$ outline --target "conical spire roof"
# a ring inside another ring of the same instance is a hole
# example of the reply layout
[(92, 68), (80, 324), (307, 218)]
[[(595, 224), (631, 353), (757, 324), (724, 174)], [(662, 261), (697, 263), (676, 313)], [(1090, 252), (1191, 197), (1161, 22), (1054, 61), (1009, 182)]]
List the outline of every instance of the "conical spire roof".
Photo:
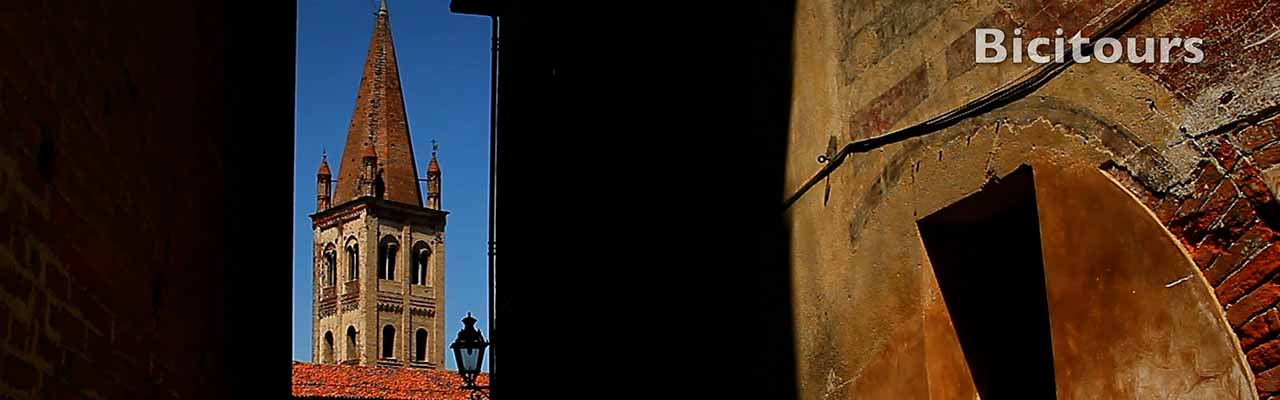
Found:
[(440, 171), (440, 167), (437, 158), (438, 144), (432, 139), (432, 146), (431, 159), (429, 160), (428, 171), (429, 175), (433, 173), (438, 174)]
[(331, 176), (332, 174), (329, 165), (327, 161), (327, 153), (322, 155), (322, 162), (316, 175)]
[(419, 188), (396, 56), (389, 24), (389, 17), (384, 0), (377, 15), (375, 27), (368, 52), (342, 157), (335, 196), (335, 204), (352, 200), (360, 196), (359, 185), (361, 161), (366, 143), (373, 140), (372, 150), (376, 154), (384, 183), (384, 199), (418, 206), (422, 206), (422, 196)]
[(429, 163), (428, 170), (428, 172), (439, 173), (440, 171), (440, 167), (438, 163), (434, 153), (433, 152), (433, 157), (431, 159)]

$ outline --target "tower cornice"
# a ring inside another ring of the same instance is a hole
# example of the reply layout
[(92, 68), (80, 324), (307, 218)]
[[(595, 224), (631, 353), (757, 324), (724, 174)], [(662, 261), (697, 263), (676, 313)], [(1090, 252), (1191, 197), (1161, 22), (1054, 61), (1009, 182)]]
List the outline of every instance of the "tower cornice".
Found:
[(316, 227), (324, 227), (354, 219), (359, 217), (361, 213), (366, 211), (382, 218), (414, 224), (419, 224), (443, 229), (449, 212), (445, 211), (410, 205), (369, 196), (364, 196), (309, 215)]

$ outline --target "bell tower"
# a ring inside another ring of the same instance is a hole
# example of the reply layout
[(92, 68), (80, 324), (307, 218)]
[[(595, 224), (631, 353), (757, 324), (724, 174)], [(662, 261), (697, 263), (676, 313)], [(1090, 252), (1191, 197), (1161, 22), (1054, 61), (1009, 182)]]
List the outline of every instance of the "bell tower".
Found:
[[(313, 351), (313, 362), (435, 369), (445, 366), (444, 301), (445, 220), (448, 213), (439, 208), (439, 187), (433, 186), (431, 207), (424, 205), (408, 126), (386, 1), (379, 8), (345, 144), (337, 171), (336, 188), (330, 189), (332, 179), (326, 155), (317, 174), (317, 211), (312, 215), (314, 244)], [(439, 182), (440, 172), (434, 149), (428, 176), (429, 182)]]

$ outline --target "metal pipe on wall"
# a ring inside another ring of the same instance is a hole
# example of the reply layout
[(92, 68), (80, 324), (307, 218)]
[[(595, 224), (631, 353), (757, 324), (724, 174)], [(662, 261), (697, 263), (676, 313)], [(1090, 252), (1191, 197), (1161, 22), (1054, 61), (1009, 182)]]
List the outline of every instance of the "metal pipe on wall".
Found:
[(488, 282), (488, 325), (490, 346), (488, 356), (489, 365), (490, 387), (492, 384), (495, 371), (493, 341), (494, 341), (495, 301), (496, 224), (496, 172), (497, 162), (496, 157), (497, 141), (498, 89), (497, 89), (500, 40), (499, 35), (499, 19), (496, 15), (491, 17), (492, 32), (491, 37), (491, 107), (490, 130), (489, 197)]

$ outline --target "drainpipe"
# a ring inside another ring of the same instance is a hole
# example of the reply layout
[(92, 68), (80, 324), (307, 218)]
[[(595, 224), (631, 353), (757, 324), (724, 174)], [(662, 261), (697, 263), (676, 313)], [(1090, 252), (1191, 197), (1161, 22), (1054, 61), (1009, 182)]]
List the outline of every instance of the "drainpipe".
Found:
[(499, 36), (499, 18), (495, 14), (491, 18), (492, 31), (491, 36), (491, 107), (490, 130), (489, 198), (488, 261), (488, 326), (490, 343), (488, 358), (490, 370), (489, 374), (491, 388), (495, 370), (495, 352), (493, 347), (495, 328), (495, 290), (496, 234), (495, 228), (496, 208), (496, 175), (497, 166), (496, 155), (497, 143), (498, 83), (499, 49), (500, 45)]

